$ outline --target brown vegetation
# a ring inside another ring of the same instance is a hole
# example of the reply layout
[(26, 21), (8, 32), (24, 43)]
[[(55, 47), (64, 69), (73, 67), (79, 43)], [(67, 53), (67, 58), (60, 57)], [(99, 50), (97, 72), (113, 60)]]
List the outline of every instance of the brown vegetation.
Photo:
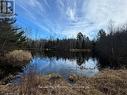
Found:
[(77, 76), (77, 78), (78, 78), (74, 84), (71, 84), (63, 79), (63, 78), (54, 74), (52, 74), (44, 76), (37, 75), (35, 72), (31, 72), (27, 75), (23, 77), (22, 76), (21, 83), (17, 84), (12, 84), (4, 86), (2, 84), (0, 87), (0, 92), (1, 94), (6, 93), (10, 93), (22, 95), (127, 95), (127, 70), (105, 70), (101, 72), (95, 77), (90, 78), (80, 77)]
[(21, 50), (14, 50), (14, 51), (7, 53), (5, 56), (7, 60), (16, 62), (19, 61), (17, 62), (29, 61), (32, 57), (31, 53), (27, 51)]

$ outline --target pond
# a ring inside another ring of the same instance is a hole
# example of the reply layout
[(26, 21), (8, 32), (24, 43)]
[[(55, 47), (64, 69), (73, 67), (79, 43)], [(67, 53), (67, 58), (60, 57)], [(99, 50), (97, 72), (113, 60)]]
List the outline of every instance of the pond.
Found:
[(37, 69), (35, 70), (43, 75), (49, 74), (51, 73), (55, 73), (60, 75), (65, 78), (67, 78), (69, 75), (74, 74), (81, 76), (91, 77), (96, 75), (99, 71), (99, 64), (98, 60), (94, 57), (91, 56), (93, 55), (86, 53), (60, 53), (60, 54), (56, 52), (49, 52), (51, 53), (47, 52), (49, 53), (34, 54), (33, 58), (29, 63), (24, 69), (24, 73), (27, 72), (29, 72), (30, 69), (29, 68), (33, 66), (33, 67)]
[(26, 65), (22, 67), (12, 66), (13, 63), (4, 65), (5, 62), (2, 62), (0, 65), (0, 80), (5, 83), (7, 83), (14, 80), (15, 81), (16, 79), (20, 79), (20, 77), (30, 72), (31, 68), (32, 70), (36, 70), (37, 73), (44, 75), (51, 74), (55, 74), (53, 73), (60, 75), (64, 78), (66, 79), (67, 78), (71, 75), (74, 74), (80, 76), (91, 77), (95, 76), (102, 70), (106, 68), (115, 69), (119, 69), (121, 65), (122, 67), (123, 65), (112, 64), (103, 59), (99, 58), (92, 53), (80, 52), (73, 52), (55, 51), (44, 51), (42, 52), (32, 52), (33, 57), (31, 61), (25, 63)]
[(0, 64), (0, 80), (5, 83), (6, 83), (20, 79), (20, 77), (30, 72), (31, 68), (33, 70), (36, 70), (37, 73), (44, 75), (50, 74), (54, 73), (60, 75), (64, 78), (66, 79), (67, 78), (71, 75), (74, 74), (80, 76), (91, 77), (95, 76), (99, 72), (102, 67), (101, 67), (100, 63), (97, 58), (92, 55), (91, 53), (79, 52), (64, 52), (60, 51), (62, 52), (41, 52), (33, 53), (32, 52), (33, 56), (32, 60), (24, 64), (27, 64), (23, 67), (12, 66), (11, 64), (9, 65), (4, 65), (4, 62)]

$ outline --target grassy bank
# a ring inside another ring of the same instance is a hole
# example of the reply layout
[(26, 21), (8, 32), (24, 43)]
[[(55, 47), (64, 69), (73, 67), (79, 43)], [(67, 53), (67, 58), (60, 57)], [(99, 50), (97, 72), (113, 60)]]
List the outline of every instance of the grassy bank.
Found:
[(7, 65), (7, 64), (15, 66), (21, 66), (26, 65), (24, 64), (31, 60), (32, 56), (32, 55), (29, 51), (21, 50), (14, 50), (9, 52), (8, 52), (4, 54), (1, 56), (0, 55), (0, 60), (1, 64), (5, 65), (3, 64)]
[(32, 57), (32, 55), (29, 51), (21, 50), (13, 50), (15, 51), (10, 51), (0, 56), (0, 84), (5, 84), (7, 83), (14, 78), (15, 78), (15, 74), (16, 75), (20, 72), (21, 72), (24, 67), (24, 65), (25, 67), (27, 63), (28, 64)]
[(15, 50), (11, 52), (10, 52), (5, 55), (6, 59), (11, 61), (15, 62), (19, 61), (17, 62), (28, 61), (32, 58), (32, 57), (31, 53), (29, 51), (21, 50)]
[(127, 70), (105, 70), (101, 72), (95, 77), (89, 78), (84, 77), (72, 76), (71, 79), (71, 83), (70, 83), (66, 81), (61, 77), (55, 74), (50, 74), (45, 76), (37, 75), (35, 72), (31, 72), (27, 75), (21, 78), (21, 82), (18, 84), (12, 84), (4, 85), (0, 85), (0, 94), (10, 93), (14, 94), (25, 95), (127, 95)]

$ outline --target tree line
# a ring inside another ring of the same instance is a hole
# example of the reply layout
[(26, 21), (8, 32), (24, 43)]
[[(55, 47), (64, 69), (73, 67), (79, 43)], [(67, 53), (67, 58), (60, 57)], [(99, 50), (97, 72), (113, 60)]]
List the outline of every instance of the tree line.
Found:
[(105, 60), (110, 63), (110, 66), (114, 66), (115, 65), (119, 67), (120, 65), (125, 66), (127, 66), (127, 26), (125, 25), (122, 26), (117, 28), (114, 28), (112, 25), (109, 30), (109, 34), (105, 34), (107, 33), (102, 29), (99, 31), (97, 41), (95, 41), (94, 46), (94, 50), (95, 54), (99, 56), (99, 58), (103, 59), (104, 60)]
[(17, 27), (15, 23), (16, 23), (16, 19), (14, 18), (5, 18), (0, 20), (0, 50), (1, 52), (5, 52), (17, 49), (27, 49), (44, 50), (58, 50), (69, 51), (71, 49), (87, 49), (91, 48), (91, 42), (88, 37), (87, 37), (80, 32), (77, 34), (77, 38), (65, 39), (53, 39), (45, 40), (47, 39), (33, 40), (31, 39), (26, 37), (25, 35), (25, 31), (23, 31), (23, 29), (19, 27)]
[(29, 39), (28, 44), (28, 48), (42, 50), (47, 50), (45, 49), (50, 50), (60, 50), (67, 51), (71, 49), (89, 49), (93, 46), (91, 46), (91, 42), (88, 37), (87, 37), (80, 32), (77, 34), (77, 38), (63, 39), (57, 39), (59, 38), (55, 39), (51, 39), (47, 40), (43, 39), (37, 40), (33, 40)]

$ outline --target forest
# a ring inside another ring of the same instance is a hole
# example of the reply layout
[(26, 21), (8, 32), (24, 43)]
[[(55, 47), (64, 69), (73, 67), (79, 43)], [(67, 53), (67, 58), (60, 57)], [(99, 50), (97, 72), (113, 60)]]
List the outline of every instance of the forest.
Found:
[(66, 51), (70, 51), (72, 49), (91, 49), (92, 47), (91, 40), (90, 42), (89, 38), (84, 35), (80, 32), (77, 34), (77, 38), (59, 39), (60, 38), (55, 39), (51, 39), (47, 40), (46, 39), (34, 40), (29, 39), (28, 42), (28, 48), (33, 49), (44, 50), (48, 49), (46, 50), (51, 50), (60, 51), (58, 50)]
[(105, 60), (110, 63), (111, 66), (115, 65), (116, 66), (121, 66), (126, 67), (127, 65), (127, 51), (126, 53), (127, 49), (127, 26), (125, 25), (121, 26), (116, 28), (115, 29), (112, 25), (109, 30), (109, 34), (105, 34), (107, 33), (102, 29), (99, 31), (97, 41), (95, 41), (94, 46), (95, 54), (97, 55), (104, 60)]

